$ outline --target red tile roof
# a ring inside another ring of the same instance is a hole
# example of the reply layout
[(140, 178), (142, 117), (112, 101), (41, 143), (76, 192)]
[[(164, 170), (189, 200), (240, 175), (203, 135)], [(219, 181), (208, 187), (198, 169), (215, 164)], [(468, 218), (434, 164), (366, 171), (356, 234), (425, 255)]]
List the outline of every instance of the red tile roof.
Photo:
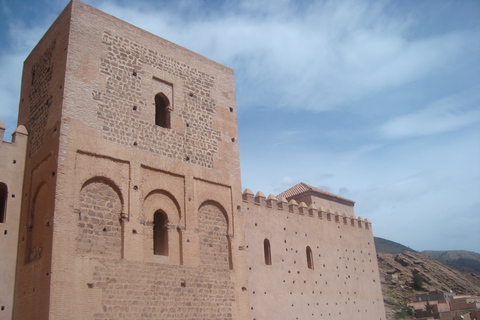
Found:
[(302, 182), (297, 184), (285, 191), (281, 193), (276, 197), (280, 200), (280, 197), (284, 197), (288, 200), (297, 196), (301, 194), (308, 193), (317, 193), (315, 194), (326, 196), (330, 198), (334, 198), (349, 202), (353, 205), (355, 202), (349, 199), (341, 197), (332, 193), (328, 192), (312, 186)]

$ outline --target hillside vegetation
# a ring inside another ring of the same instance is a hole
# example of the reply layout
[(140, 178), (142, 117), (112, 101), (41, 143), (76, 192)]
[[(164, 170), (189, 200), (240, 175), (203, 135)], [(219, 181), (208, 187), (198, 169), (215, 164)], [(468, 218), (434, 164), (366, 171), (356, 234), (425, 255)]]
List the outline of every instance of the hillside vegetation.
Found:
[(423, 254), (436, 260), (446, 265), (456, 269), (464, 272), (475, 273), (480, 275), (480, 254), (475, 252), (459, 250), (453, 250), (451, 251), (422, 251), (422, 255)]
[(416, 251), (408, 247), (396, 242), (381, 238), (377, 237), (374, 237), (374, 241), (377, 253), (382, 253), (397, 254), (401, 253), (405, 251), (416, 252)]

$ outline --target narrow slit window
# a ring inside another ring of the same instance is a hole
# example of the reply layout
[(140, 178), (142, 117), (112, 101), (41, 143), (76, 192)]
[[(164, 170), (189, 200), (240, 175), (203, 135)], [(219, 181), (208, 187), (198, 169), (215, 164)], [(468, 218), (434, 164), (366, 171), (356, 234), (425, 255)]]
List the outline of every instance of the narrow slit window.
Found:
[(313, 256), (311, 248), (308, 246), (307, 245), (306, 250), (307, 264), (308, 268), (313, 270), (314, 268), (313, 260)]
[(158, 126), (165, 128), (170, 128), (170, 104), (168, 99), (164, 94), (160, 93), (158, 93), (155, 97), (155, 124)]
[(154, 254), (159, 255), (168, 256), (168, 229), (167, 225), (168, 221), (166, 214), (160, 210), (157, 210), (154, 215), (154, 227), (153, 225), (154, 233)]
[(271, 250), (270, 243), (268, 239), (264, 239), (264, 253), (265, 263), (266, 265), (270, 265), (272, 264), (271, 259)]
[(0, 183), (0, 223), (5, 223), (6, 221), (6, 205), (8, 192), (7, 187), (5, 183)]

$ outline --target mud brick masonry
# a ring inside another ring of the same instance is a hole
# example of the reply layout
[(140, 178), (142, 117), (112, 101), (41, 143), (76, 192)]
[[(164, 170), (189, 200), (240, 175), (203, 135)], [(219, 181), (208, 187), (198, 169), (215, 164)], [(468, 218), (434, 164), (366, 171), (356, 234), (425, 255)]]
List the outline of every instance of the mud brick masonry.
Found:
[(24, 62), (18, 125), (11, 142), (2, 142), (5, 128), (0, 122), (0, 319), (108, 320), (113, 319), (353, 319), (384, 320), (385, 316), (370, 222), (354, 215), (352, 201), (301, 183), (276, 196), (241, 190), (240, 168), (233, 70), (104, 13), (77, 0), (72, 0)]

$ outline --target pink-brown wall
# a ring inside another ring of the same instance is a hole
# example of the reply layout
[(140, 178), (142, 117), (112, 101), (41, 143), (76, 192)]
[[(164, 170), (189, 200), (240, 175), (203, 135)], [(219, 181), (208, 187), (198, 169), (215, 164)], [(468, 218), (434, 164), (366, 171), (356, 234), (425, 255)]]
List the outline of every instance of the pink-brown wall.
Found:
[(11, 320), (13, 312), (13, 302), (15, 271), (18, 243), (19, 224), (22, 196), (22, 191), (25, 162), (25, 155), (28, 135), (25, 127), (19, 126), (12, 135), (12, 142), (3, 141), (5, 128), (0, 120), (0, 230), (0, 320)]
[[(292, 201), (287, 203), (270, 196), (267, 200), (260, 191), (255, 197), (248, 188), (243, 194), (242, 210), (245, 214), (245, 231), (248, 274), (248, 290), (250, 298), (252, 318), (259, 319), (385, 319), (385, 315), (371, 224), (366, 220), (342, 216), (327, 218), (327, 214), (314, 207)], [(270, 243), (271, 265), (267, 264), (265, 258), (265, 238)], [(311, 249), (313, 260), (310, 266), (307, 259), (307, 247)]]

